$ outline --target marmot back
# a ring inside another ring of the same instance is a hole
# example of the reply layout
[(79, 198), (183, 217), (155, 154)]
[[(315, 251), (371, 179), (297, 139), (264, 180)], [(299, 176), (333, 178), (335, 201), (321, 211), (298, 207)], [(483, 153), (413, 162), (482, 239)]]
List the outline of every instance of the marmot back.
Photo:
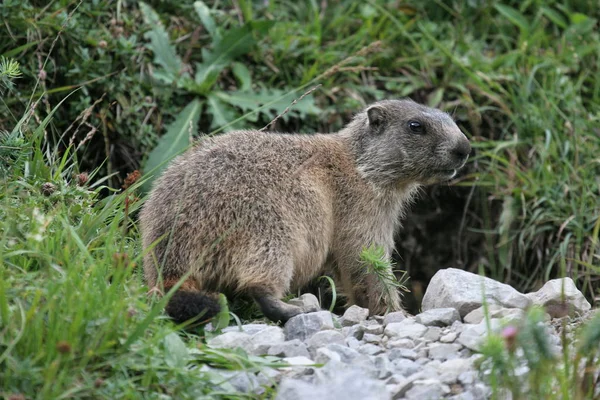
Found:
[(340, 132), (329, 134), (289, 134), (237, 131), (206, 139), (173, 161), (157, 181), (140, 215), (144, 248), (155, 246), (144, 258), (144, 273), (149, 286), (163, 286), (167, 291), (189, 274), (167, 305), (167, 313), (179, 323), (195, 317), (207, 319), (218, 313), (218, 304), (213, 294), (220, 292), (230, 295), (248, 295), (255, 299), (266, 317), (272, 320), (285, 322), (292, 316), (309, 311), (280, 301), (285, 294), (304, 285), (327, 269), (335, 273), (350, 301), (377, 313), (401, 308), (398, 293), (382, 300), (383, 289), (375, 278), (366, 274), (359, 260), (360, 251), (369, 245), (383, 246), (389, 258), (394, 248), (394, 235), (404, 206), (419, 186), (448, 180), (464, 165), (471, 149), (468, 141), (448, 115), (407, 100), (390, 100), (376, 103), (360, 113)]

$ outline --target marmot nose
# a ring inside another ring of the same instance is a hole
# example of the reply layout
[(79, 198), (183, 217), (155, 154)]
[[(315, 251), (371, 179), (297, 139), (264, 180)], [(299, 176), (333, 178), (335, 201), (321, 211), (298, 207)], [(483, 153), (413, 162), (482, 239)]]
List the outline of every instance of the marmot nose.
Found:
[(458, 159), (462, 160), (466, 160), (469, 155), (471, 151), (471, 146), (468, 140), (464, 139), (466, 140), (461, 140), (452, 150), (452, 154)]

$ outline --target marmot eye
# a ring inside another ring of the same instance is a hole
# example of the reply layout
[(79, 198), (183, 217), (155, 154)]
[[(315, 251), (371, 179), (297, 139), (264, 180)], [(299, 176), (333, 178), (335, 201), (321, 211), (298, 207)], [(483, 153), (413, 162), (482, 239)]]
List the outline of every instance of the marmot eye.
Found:
[(416, 121), (409, 121), (408, 124), (411, 131), (415, 133), (423, 133), (424, 130), (422, 125), (420, 122)]

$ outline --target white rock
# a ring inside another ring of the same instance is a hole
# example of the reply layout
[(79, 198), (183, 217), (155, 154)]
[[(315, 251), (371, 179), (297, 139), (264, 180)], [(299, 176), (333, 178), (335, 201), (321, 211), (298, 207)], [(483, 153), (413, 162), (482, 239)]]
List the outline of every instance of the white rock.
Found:
[(530, 299), (510, 286), (482, 276), (454, 268), (449, 268), (438, 271), (431, 280), (423, 299), (422, 308), (425, 311), (432, 309), (444, 307), (451, 307), (456, 309), (462, 317), (483, 304), (482, 286), (485, 286), (485, 298), (489, 304), (497, 304), (507, 308), (527, 308), (531, 303)]
[(390, 360), (392, 361), (396, 359), (403, 358), (409, 359), (412, 360), (416, 360), (418, 356), (416, 352), (415, 351), (411, 349), (397, 348), (393, 348), (387, 353)]
[(294, 357), (299, 356), (310, 357), (306, 344), (298, 339), (293, 339), (295, 340), (287, 341), (271, 346), (268, 351), (267, 354), (271, 356), (286, 357)]
[(440, 340), (441, 343), (453, 343), (456, 339), (458, 335), (456, 332), (449, 332), (441, 337)]
[(306, 312), (316, 312), (320, 310), (320, 306), (319, 301), (316, 296), (310, 293), (305, 293), (298, 298), (292, 299), (288, 301), (289, 304), (297, 306), (301, 308)]
[(242, 348), (249, 352), (252, 347), (251, 340), (251, 336), (247, 333), (236, 331), (231, 331), (219, 335), (213, 338), (207, 339), (207, 345), (214, 348), (227, 348), (232, 349), (238, 347)]
[[(465, 327), (458, 338), (457, 341), (468, 349), (477, 351), (480, 347), (482, 341), (488, 332), (487, 327), (486, 321), (482, 321), (481, 323), (474, 325), (465, 325)], [(500, 320), (496, 319), (491, 319), (490, 324), (492, 331), (496, 330), (500, 325)]]
[(284, 343), (285, 339), (285, 336), (283, 332), (283, 329), (277, 326), (270, 326), (265, 329), (259, 331), (253, 335), (250, 340), (251, 344), (251, 353), (255, 355), (263, 355), (267, 354), (271, 346), (279, 344)]
[(439, 340), (441, 336), (441, 328), (434, 326), (430, 326), (427, 330), (427, 332), (423, 335), (423, 339), (427, 341), (431, 341), (435, 342)]
[[(505, 320), (519, 320), (525, 315), (525, 311), (520, 309), (514, 308), (504, 308), (497, 305), (490, 305), (488, 308), (488, 314), (490, 318), (501, 318)], [(464, 322), (471, 324), (477, 324), (484, 320), (485, 315), (483, 306), (472, 311), (464, 317)]]
[(411, 400), (438, 400), (443, 397), (451, 391), (448, 386), (443, 384), (439, 381), (434, 379), (425, 379), (423, 380), (418, 380), (413, 382), (413, 386), (406, 393), (405, 398)]
[(384, 352), (384, 348), (381, 347), (371, 343), (361, 345), (356, 349), (359, 353), (372, 356), (380, 354)]
[(332, 314), (327, 311), (318, 311), (320, 312), (305, 313), (297, 315), (288, 320), (284, 327), (286, 339), (289, 340), (295, 339), (306, 340), (316, 333), (323, 330), (334, 329)]
[(330, 350), (339, 354), (342, 362), (346, 363), (350, 363), (359, 358), (364, 356), (357, 351), (346, 346), (333, 343), (335, 344), (330, 344), (325, 347)]
[(413, 340), (404, 338), (402, 339), (396, 339), (388, 341), (387, 346), (387, 348), (404, 348), (411, 349), (415, 348), (415, 343)]
[(331, 343), (335, 343), (343, 345), (345, 344), (345, 340), (344, 336), (340, 333), (334, 330), (324, 330), (316, 333), (308, 339), (306, 343), (308, 344), (309, 348), (312, 352), (316, 351), (317, 349), (325, 346)]
[(408, 359), (402, 358), (392, 360), (392, 364), (394, 368), (394, 372), (403, 376), (408, 377), (418, 372), (422, 367), (414, 361)]
[(429, 346), (428, 350), (429, 358), (436, 360), (441, 360), (441, 361), (459, 358), (459, 350), (462, 349), (460, 345), (452, 343), (452, 344), (434, 343)]
[(317, 363), (325, 364), (331, 361), (336, 361), (341, 362), (341, 357), (339, 353), (333, 351), (326, 348), (320, 348), (316, 350), (315, 361)]
[[(572, 278), (566, 278), (550, 280), (540, 289), (536, 292), (528, 293), (527, 297), (531, 299), (534, 304), (540, 306), (545, 307), (546, 311), (554, 318), (559, 318), (566, 315), (583, 314), (591, 309), (591, 305), (577, 288)], [(564, 308), (562, 304), (563, 292), (563, 283), (564, 285), (564, 300), (568, 306)]]
[(415, 317), (415, 321), (422, 324), (426, 326), (435, 326), (440, 327), (452, 325), (454, 321), (460, 320), (460, 316), (455, 308), (436, 308), (425, 311)]
[(379, 335), (377, 335), (365, 333), (362, 340), (367, 343), (380, 344), (382, 341), (382, 337)]
[(391, 338), (400, 339), (405, 338), (412, 339), (421, 338), (426, 332), (428, 328), (421, 324), (416, 323), (411, 319), (406, 319), (401, 322), (396, 322), (387, 324), (384, 331), (385, 335)]
[(456, 358), (454, 359), (450, 359), (444, 362), (438, 367), (438, 371), (440, 374), (440, 378), (443, 383), (449, 384), (454, 383), (458, 381), (459, 377), (462, 373), (467, 372), (473, 369), (474, 359), (470, 358), (465, 359), (461, 358)]
[(406, 317), (405, 313), (401, 311), (395, 311), (397, 312), (392, 312), (385, 315), (383, 325), (385, 326), (389, 324), (390, 323), (395, 323), (403, 321)]
[(383, 382), (368, 377), (358, 372), (351, 372), (335, 375), (327, 384), (312, 385), (300, 380), (292, 379), (284, 379), (281, 383), (277, 391), (276, 400), (315, 400), (319, 399), (342, 400), (384, 400), (391, 399), (390, 395), (387, 391)]
[(253, 335), (275, 325), (261, 324), (245, 324), (240, 326), (229, 326), (222, 329), (222, 333), (233, 332), (243, 332), (248, 334)]
[(353, 305), (347, 309), (343, 315), (340, 321), (342, 326), (350, 326), (355, 325), (367, 319), (369, 315), (369, 310), (365, 308), (360, 307), (356, 305)]

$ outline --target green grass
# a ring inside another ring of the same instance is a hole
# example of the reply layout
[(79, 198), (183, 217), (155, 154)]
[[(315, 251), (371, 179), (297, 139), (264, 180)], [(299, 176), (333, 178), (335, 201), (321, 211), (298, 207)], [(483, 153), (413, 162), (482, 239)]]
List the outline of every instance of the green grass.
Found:
[[(406, 96), (450, 112), (473, 143), (474, 153), (460, 182), (442, 193), (456, 193), (461, 200), (457, 206), (425, 196), (423, 216), (445, 235), (443, 240), (456, 248), (451, 256), (443, 256), (436, 232), (421, 232), (412, 258), (428, 265), (398, 265), (409, 274), (458, 262), (525, 291), (534, 290), (551, 277), (570, 275), (593, 303), (598, 294), (600, 199), (600, 12), (596, 0), (542, 1), (450, 1), (400, 2), (382, 0), (329, 2), (324, 10), (319, 1), (295, 2), (206, 1), (206, 8), (189, 2), (148, 2), (152, 10), (134, 2), (56, 0), (42, 6), (40, 1), (5, 0), (0, 10), (4, 23), (0, 28), (0, 206), (0, 318), (0, 382), (3, 392), (56, 397), (133, 397), (141, 387), (153, 398), (161, 393), (184, 398), (212, 391), (216, 381), (189, 368), (207, 359), (226, 368), (256, 363), (239, 354), (197, 352), (197, 337), (186, 338), (183, 359), (167, 361), (168, 347), (182, 348), (173, 336), (175, 328), (161, 316), (160, 304), (146, 298), (138, 267), (141, 257), (135, 222), (140, 182), (123, 193), (120, 188), (128, 172), (141, 168), (145, 172), (164, 161), (164, 142), (172, 155), (182, 148), (196, 132), (213, 133), (234, 127), (262, 128), (293, 99), (318, 84), (322, 85), (276, 125), (277, 129), (302, 132), (338, 130), (359, 107), (377, 99)], [(438, 207), (450, 215), (465, 215), (460, 224), (446, 228)], [(222, 39), (242, 39), (243, 45), (229, 53)], [(75, 184), (80, 171), (94, 171), (85, 186)], [(557, 379), (565, 375), (555, 368), (546, 374)], [(210, 66), (218, 74), (196, 75)]]

